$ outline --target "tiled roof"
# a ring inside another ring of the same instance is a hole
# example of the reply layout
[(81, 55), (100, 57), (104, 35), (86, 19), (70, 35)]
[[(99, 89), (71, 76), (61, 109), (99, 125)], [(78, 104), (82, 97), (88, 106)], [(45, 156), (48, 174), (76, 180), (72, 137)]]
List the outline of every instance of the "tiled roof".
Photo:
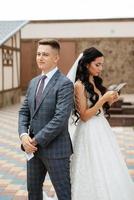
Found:
[(20, 29), (29, 22), (27, 21), (0, 21), (0, 45), (1, 45), (13, 35)]

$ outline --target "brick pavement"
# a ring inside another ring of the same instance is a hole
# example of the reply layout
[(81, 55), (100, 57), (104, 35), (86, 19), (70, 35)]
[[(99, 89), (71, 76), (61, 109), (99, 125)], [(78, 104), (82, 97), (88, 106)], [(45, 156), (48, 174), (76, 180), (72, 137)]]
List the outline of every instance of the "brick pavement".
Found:
[[(0, 200), (27, 200), (26, 181), (26, 165), (24, 153), (20, 150), (20, 141), (18, 137), (17, 130), (17, 124), (18, 118), (17, 120), (18, 111), (20, 104), (13, 106), (5, 108), (0, 110)], [(133, 179), (134, 181), (134, 131), (133, 127), (114, 127), (113, 129), (117, 137), (120, 147), (128, 166), (129, 172)], [(44, 184), (44, 190), (47, 192), (48, 196), (53, 196), (54, 192), (54, 190), (48, 177), (48, 175)]]

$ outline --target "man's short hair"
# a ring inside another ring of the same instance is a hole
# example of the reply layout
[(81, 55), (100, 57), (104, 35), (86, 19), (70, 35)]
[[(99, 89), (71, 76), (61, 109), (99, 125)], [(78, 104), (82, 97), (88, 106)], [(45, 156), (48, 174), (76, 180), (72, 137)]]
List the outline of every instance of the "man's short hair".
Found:
[(60, 45), (58, 40), (54, 39), (41, 39), (40, 41), (39, 39), (38, 45), (49, 45), (54, 49), (56, 49), (59, 53), (60, 49)]

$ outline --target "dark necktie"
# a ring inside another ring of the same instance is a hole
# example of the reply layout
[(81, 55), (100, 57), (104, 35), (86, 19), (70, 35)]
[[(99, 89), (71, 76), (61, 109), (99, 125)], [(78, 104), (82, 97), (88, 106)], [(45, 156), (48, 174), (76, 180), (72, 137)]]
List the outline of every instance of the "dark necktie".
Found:
[(42, 96), (44, 85), (45, 80), (47, 76), (45, 75), (43, 75), (40, 80), (40, 82), (39, 80), (40, 84), (38, 88), (38, 91), (37, 92), (35, 102), (36, 100), (35, 104), (36, 102), (36, 108), (37, 108), (40, 102)]

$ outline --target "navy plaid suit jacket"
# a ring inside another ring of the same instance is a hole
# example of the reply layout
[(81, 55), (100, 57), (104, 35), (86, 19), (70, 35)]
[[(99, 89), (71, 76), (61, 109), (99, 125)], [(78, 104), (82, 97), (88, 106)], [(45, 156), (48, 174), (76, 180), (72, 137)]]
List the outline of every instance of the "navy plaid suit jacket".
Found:
[(38, 143), (38, 150), (44, 157), (51, 158), (62, 158), (69, 157), (72, 153), (72, 145), (70, 137), (68, 130), (68, 119), (70, 115), (73, 104), (73, 85), (71, 81), (58, 70), (56, 72), (48, 83), (43, 93), (41, 101), (39, 105), (35, 111), (35, 98), (36, 90), (40, 76), (38, 76), (31, 80), (27, 92), (24, 102), (19, 112), (19, 134), (24, 133), (32, 133)]

